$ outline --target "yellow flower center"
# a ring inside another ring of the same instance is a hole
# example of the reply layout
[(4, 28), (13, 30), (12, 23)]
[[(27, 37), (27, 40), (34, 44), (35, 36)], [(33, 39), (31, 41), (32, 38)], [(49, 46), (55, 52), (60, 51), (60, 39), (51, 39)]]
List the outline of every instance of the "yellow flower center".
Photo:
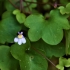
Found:
[(23, 36), (24, 35), (20, 34), (19, 33), (18, 38), (22, 38)]

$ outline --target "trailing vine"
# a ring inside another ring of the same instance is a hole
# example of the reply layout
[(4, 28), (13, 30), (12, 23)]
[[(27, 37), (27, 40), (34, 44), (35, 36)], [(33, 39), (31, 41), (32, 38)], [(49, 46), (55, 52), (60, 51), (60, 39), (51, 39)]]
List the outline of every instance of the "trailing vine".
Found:
[(0, 70), (69, 70), (70, 68), (70, 1), (68, 0), (0, 0), (0, 9), (1, 7), (0, 16), (0, 57)]

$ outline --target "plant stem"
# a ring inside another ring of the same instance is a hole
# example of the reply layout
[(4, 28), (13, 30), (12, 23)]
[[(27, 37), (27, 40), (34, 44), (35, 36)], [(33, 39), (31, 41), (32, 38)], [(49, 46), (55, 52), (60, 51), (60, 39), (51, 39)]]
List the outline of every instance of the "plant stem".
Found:
[(31, 1), (25, 1), (25, 0), (23, 1), (29, 3), (33, 3), (37, 4), (37, 2), (32, 2), (34, 1), (29, 2)]
[(30, 13), (31, 13), (31, 11), (27, 2), (26, 1), (27, 7), (28, 8)]
[(47, 60), (54, 66), (56, 67), (56, 65), (50, 60), (40, 51), (34, 47), (30, 47), (33, 49), (38, 53), (41, 55)]
[(66, 55), (68, 55), (68, 52), (70, 40), (69, 41), (70, 37), (69, 30), (67, 31), (66, 29), (65, 33), (66, 41)]
[(11, 2), (11, 0), (7, 0), (11, 3), (11, 5), (17, 9), (19, 9), (16, 5)]
[[(37, 4), (37, 2), (30, 1), (32, 2), (28, 1), (24, 1), (24, 2), (31, 3)], [(47, 4), (49, 2), (45, 3), (41, 3), (41, 2), (38, 4)]]
[[(17, 9), (19, 9), (19, 7), (18, 7), (14, 4), (13, 4), (11, 0), (8, 0), (13, 7)], [(32, 13), (26, 12), (21, 11), (26, 14), (30, 14)]]
[(23, 9), (24, 8), (22, 3), (23, 1), (24, 0), (20, 0), (20, 9), (21, 13)]

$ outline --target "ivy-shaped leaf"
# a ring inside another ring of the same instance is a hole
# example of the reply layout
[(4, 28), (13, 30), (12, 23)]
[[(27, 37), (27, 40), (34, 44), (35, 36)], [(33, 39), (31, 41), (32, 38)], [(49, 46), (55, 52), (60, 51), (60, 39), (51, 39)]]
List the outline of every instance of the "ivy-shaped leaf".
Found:
[(9, 42), (9, 43), (13, 42), (14, 38), (15, 38), (17, 33), (21, 28), (17, 21), (16, 20), (13, 16), (9, 16), (11, 17), (8, 17), (4, 19), (0, 22), (0, 43), (2, 43)]
[(60, 13), (63, 14), (67, 13), (66, 12), (64, 7), (62, 6), (61, 6), (57, 9), (60, 9)]
[(59, 69), (62, 70), (64, 70), (64, 66), (66, 61), (66, 59), (62, 57), (60, 57), (59, 60), (59, 64), (55, 66)]
[(64, 66), (59, 65), (55, 66), (60, 70), (64, 70)]
[(52, 57), (53, 56), (57, 57), (61, 57), (65, 55), (65, 47), (63, 43), (61, 43), (57, 45), (52, 45), (54, 46), (46, 44), (44, 41), (40, 40), (39, 41), (32, 43), (31, 43), (33, 47), (37, 48), (39, 50), (44, 53), (47, 57)]
[(65, 67), (70, 67), (70, 58), (68, 58), (67, 60), (66, 58)]
[(25, 6), (25, 10), (26, 12), (30, 12), (34, 9), (32, 8), (36, 8), (37, 4), (35, 3), (26, 3), (29, 2), (37, 2), (37, 0), (26, 0), (26, 2), (23, 2), (24, 8)]
[(50, 16), (49, 20), (45, 20), (43, 16), (40, 14), (33, 14), (27, 17), (25, 22), (24, 25), (28, 27), (29, 28), (30, 28), (28, 32), (28, 36), (31, 41), (37, 41), (41, 38), (47, 43), (52, 45), (56, 45), (56, 44), (60, 43), (61, 39), (62, 41), (63, 35), (63, 29), (69, 30), (68, 29), (70, 28), (68, 20), (63, 16), (60, 14), (58, 10), (53, 10), (50, 12)]
[[(29, 9), (34, 8), (38, 5), (33, 3), (32, 4), (31, 3), (29, 7), (31, 8)], [(30, 0), (26, 0), (26, 1), (33, 2), (37, 2), (37, 0), (32, 0), (34, 1)]]
[(66, 67), (70, 67), (70, 58), (68, 59), (61, 57), (59, 59), (59, 63), (56, 67), (61, 70), (64, 70), (64, 65)]
[(67, 7), (61, 6), (57, 9), (60, 9), (60, 13), (63, 14), (70, 14), (70, 3), (69, 3), (65, 6)]
[(17, 70), (18, 66), (18, 61), (11, 56), (10, 51), (10, 47), (6, 46), (2, 45), (4, 46), (0, 46), (0, 69), (3, 70)]
[[(27, 43), (20, 46), (18, 44), (14, 44), (11, 48), (11, 53), (14, 58), (18, 60), (19, 60), (21, 70), (47, 70), (47, 62), (44, 58), (39, 55), (37, 54), (39, 53), (33, 52), (32, 51), (27, 53), (26, 50), (29, 49), (30, 45), (29, 47), (29, 42), (27, 40)], [(31, 52), (32, 52), (32, 53), (31, 54)], [(30, 53), (30, 54), (29, 55), (29, 53)]]
[(16, 9), (16, 10), (13, 11), (13, 14), (16, 15), (16, 18), (19, 23), (24, 23), (26, 18), (25, 14), (21, 13), (20, 11)]

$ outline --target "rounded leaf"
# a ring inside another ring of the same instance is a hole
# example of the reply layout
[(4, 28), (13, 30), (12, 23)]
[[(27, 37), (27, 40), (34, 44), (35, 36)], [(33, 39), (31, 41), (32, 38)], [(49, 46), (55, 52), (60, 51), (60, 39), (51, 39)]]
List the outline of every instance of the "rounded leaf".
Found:
[(10, 47), (8, 46), (3, 45), (1, 46), (0, 47), (0, 69), (3, 70), (17, 70), (18, 68), (18, 61), (12, 57), (12, 55), (10, 53)]
[(59, 28), (61, 27), (57, 26), (59, 25), (53, 24), (53, 21), (51, 25), (49, 22), (49, 25), (45, 28), (43, 32), (42, 39), (47, 43), (52, 45), (56, 45), (61, 42), (61, 41), (63, 37), (63, 33), (62, 29)]
[(16, 20), (13, 16), (9, 16), (11, 17), (8, 17), (4, 19), (0, 22), (0, 43), (4, 43), (7, 42), (12, 43), (14, 39), (15, 38), (17, 33), (21, 28), (17, 21)]
[(17, 15), (16, 13), (16, 18), (19, 23), (24, 23), (26, 18), (26, 16), (22, 13), (18, 13)]

